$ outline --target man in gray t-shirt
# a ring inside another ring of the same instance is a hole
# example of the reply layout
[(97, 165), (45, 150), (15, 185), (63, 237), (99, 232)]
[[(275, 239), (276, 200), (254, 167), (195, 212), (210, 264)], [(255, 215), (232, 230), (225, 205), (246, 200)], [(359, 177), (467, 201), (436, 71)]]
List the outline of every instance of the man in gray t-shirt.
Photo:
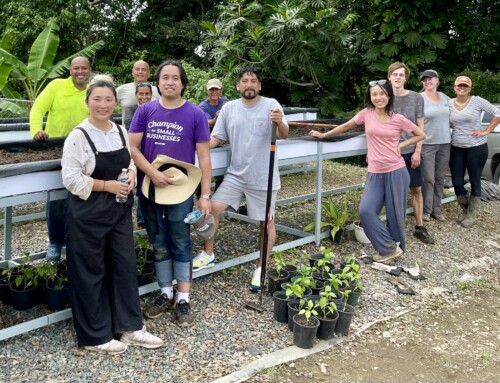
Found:
[[(405, 89), (404, 85), (409, 78), (410, 73), (408, 68), (404, 63), (396, 62), (389, 66), (388, 73), (388, 78), (393, 88), (394, 96), (393, 111), (404, 116), (424, 131), (424, 101), (422, 96), (415, 92)], [(411, 204), (414, 212), (416, 223), (415, 229), (413, 235), (424, 243), (431, 244), (435, 242), (423, 224), (423, 199), (422, 190), (423, 180), (421, 168), (421, 155), (422, 141), (416, 145), (412, 145), (405, 148), (400, 152), (405, 161), (410, 177)], [(409, 134), (403, 133), (401, 137), (403, 141), (409, 138)]]
[[(245, 68), (239, 72), (236, 87), (242, 98), (230, 101), (222, 108), (212, 133), (210, 148), (216, 147), (226, 142), (231, 146), (231, 160), (223, 182), (212, 197), (212, 211), (217, 228), (219, 214), (227, 208), (237, 209), (244, 197), (247, 203), (247, 216), (260, 222), (261, 249), (266, 218), (266, 202), (268, 179), (272, 126), (273, 122), (277, 124), (277, 134), (279, 138), (287, 138), (289, 126), (286, 122), (281, 105), (274, 99), (260, 96), (261, 84), (259, 73), (255, 68)], [(270, 254), (275, 242), (276, 236), (274, 220), (274, 207), (280, 184), (277, 160), (275, 160), (272, 187), (272, 200), (268, 226), (268, 254)], [(213, 266), (215, 257), (213, 253), (214, 238), (204, 242), (204, 250), (199, 253), (193, 261), (193, 271), (200, 269)], [(260, 258), (250, 284), (250, 289), (255, 292), (260, 290), (261, 260)]]

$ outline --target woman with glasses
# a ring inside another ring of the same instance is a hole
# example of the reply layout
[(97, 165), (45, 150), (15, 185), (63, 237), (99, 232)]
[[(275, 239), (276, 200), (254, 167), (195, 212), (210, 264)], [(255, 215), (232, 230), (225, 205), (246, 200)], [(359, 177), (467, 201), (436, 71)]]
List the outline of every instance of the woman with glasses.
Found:
[[(368, 174), (359, 209), (362, 224), (367, 235), (378, 254), (373, 257), (375, 261), (387, 264), (402, 256), (405, 249), (405, 236), (406, 202), (410, 179), (405, 163), (400, 153), (401, 149), (425, 139), (424, 131), (401, 115), (392, 112), (393, 98), (394, 98), (391, 84), (387, 80), (369, 81), (365, 99), (365, 108), (349, 121), (325, 133), (311, 130), (310, 135), (321, 139), (347, 131), (364, 124), (368, 149), (367, 159), (368, 163)], [(382, 222), (379, 215), (384, 205), (386, 209), (387, 225)], [(400, 136), (403, 131), (414, 135), (405, 141), (399, 141)]]
[(423, 90), (422, 94), (424, 102), (424, 121), (426, 138), (422, 146), (421, 157), (422, 155), (423, 183), (422, 189), (423, 197), (423, 220), (428, 221), (432, 218), (441, 222), (446, 220), (442, 212), (442, 198), (444, 190), (444, 182), (450, 156), (450, 143), (451, 139), (450, 124), (449, 97), (443, 93), (437, 91), (440, 81), (438, 73), (435, 70), (427, 69), (419, 76), (423, 86)]
[(153, 96), (153, 91), (152, 86), (149, 82), (145, 82), (137, 85), (135, 90), (135, 94), (137, 102), (137, 104), (131, 107), (127, 107), (124, 111), (124, 124), (126, 129), (128, 130), (132, 121), (133, 117), (138, 106), (151, 101)]
[[(472, 80), (466, 76), (460, 76), (455, 79), (454, 90), (456, 97), (450, 100), (450, 124), (452, 129), (451, 142), (450, 165), (453, 185), (458, 202), (462, 209), (462, 217), (458, 220), (462, 226), (468, 228), (473, 227), (475, 214), (481, 195), (481, 175), (488, 156), (487, 137), (488, 133), (495, 129), (500, 121), (500, 109), (478, 96), (471, 96)], [(483, 130), (481, 126), (481, 120), (483, 112), (487, 112), (494, 116), (487, 128)], [(467, 196), (464, 177), (467, 170), (471, 187), (471, 195)]]

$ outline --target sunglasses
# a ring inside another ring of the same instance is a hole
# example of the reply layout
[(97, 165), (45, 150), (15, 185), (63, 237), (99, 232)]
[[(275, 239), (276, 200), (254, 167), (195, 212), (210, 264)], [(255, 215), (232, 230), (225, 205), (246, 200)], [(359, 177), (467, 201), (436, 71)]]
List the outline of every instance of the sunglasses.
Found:
[(370, 87), (373, 87), (377, 85), (385, 85), (387, 82), (387, 80), (383, 79), (382, 80), (378, 80), (370, 81), (369, 84)]

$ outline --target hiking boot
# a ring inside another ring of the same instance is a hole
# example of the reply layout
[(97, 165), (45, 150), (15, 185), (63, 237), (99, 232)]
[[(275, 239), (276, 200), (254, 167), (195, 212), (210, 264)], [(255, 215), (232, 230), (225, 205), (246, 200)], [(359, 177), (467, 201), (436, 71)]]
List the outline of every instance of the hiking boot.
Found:
[(157, 297), (152, 305), (145, 310), (144, 314), (147, 318), (154, 319), (160, 316), (167, 311), (175, 307), (175, 292), (173, 297), (170, 300), (166, 294), (162, 294)]
[(477, 207), (479, 205), (480, 197), (472, 196), (471, 196), (469, 200), (468, 208), (465, 217), (460, 223), (463, 227), (468, 228), (472, 227), (474, 224), (474, 220)]
[(468, 200), (468, 196), (466, 195), (457, 195), (457, 200), (462, 210), (462, 214), (460, 218), (458, 220), (459, 223), (463, 221), (466, 217), (468, 209), (469, 202)]
[(146, 331), (146, 327), (144, 325), (143, 328), (140, 330), (128, 332), (124, 332), (121, 337), (120, 341), (126, 345), (135, 345), (150, 349), (155, 349), (160, 347), (165, 343), (159, 338)]
[(423, 214), (423, 221), (427, 222), (430, 221), (430, 214), (424, 213)]
[(193, 325), (194, 323), (194, 315), (191, 313), (190, 304), (183, 299), (176, 303), (176, 316), (177, 322), (180, 327), (188, 327)]
[(415, 226), (415, 230), (413, 234), (413, 235), (421, 241), (426, 244), (433, 244), (436, 242), (435, 241), (424, 226)]
[(446, 219), (442, 213), (433, 213), (429, 216), (439, 222), (443, 222), (447, 220)]
[(394, 262), (395, 260), (403, 255), (403, 250), (399, 247), (399, 243), (394, 252), (391, 253), (387, 255), (383, 256), (379, 254), (375, 254), (373, 257), (373, 261), (385, 264), (390, 264)]
[(203, 250), (196, 255), (196, 256), (193, 260), (193, 272), (196, 272), (202, 269), (206, 268), (210, 268), (214, 266), (215, 266), (215, 258), (214, 254), (210, 255), (209, 255)]
[(106, 343), (100, 345), (94, 346), (86, 346), (84, 347), (86, 350), (102, 352), (112, 355), (120, 354), (126, 351), (127, 347), (127, 345), (121, 342), (114, 339), (112, 339), (112, 340)]
[(62, 244), (52, 243), (48, 245), (48, 249), (46, 255), (46, 259), (49, 261), (56, 263), (60, 260), (61, 256)]

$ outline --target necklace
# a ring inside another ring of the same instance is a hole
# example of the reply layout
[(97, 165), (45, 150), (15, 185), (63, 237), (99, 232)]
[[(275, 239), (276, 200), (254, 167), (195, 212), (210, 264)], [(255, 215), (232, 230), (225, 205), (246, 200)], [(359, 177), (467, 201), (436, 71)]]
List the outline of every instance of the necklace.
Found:
[(457, 105), (461, 107), (466, 105), (470, 100), (470, 97), (467, 97), (466, 101), (462, 103), (457, 100), (457, 98), (454, 99), (454, 101), (456, 104)]

